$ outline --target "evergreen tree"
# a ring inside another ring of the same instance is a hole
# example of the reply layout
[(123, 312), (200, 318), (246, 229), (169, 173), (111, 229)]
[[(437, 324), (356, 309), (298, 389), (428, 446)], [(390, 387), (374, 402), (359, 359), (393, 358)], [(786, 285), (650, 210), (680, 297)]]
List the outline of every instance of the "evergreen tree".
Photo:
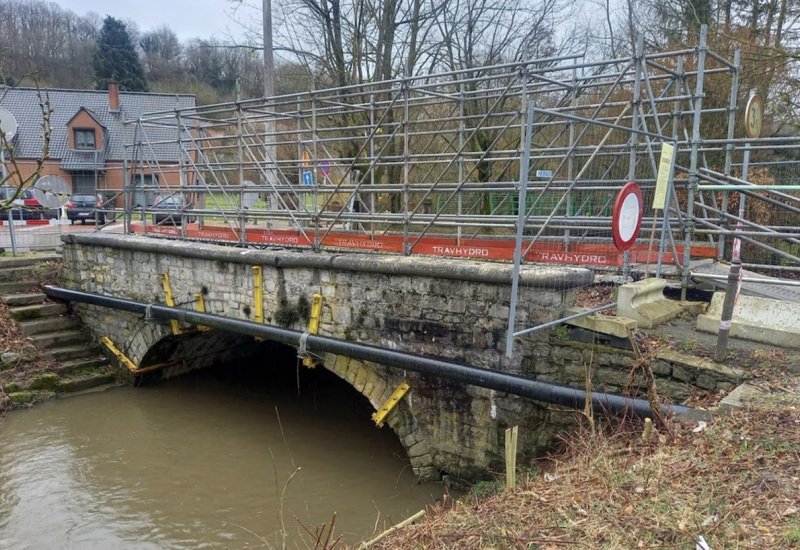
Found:
[(96, 89), (106, 89), (109, 82), (118, 82), (121, 90), (132, 91), (148, 91), (143, 69), (125, 24), (110, 16), (105, 18), (97, 43), (97, 48), (93, 61), (95, 76)]

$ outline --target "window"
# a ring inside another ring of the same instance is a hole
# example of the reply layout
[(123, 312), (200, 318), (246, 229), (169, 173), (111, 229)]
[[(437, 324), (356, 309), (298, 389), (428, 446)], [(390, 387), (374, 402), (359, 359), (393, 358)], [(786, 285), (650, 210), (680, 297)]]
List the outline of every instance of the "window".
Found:
[(97, 186), (97, 173), (93, 172), (75, 171), (71, 174), (73, 193), (93, 194)]
[(82, 150), (96, 150), (95, 131), (94, 129), (74, 129), (74, 135), (75, 149)]
[(153, 174), (135, 173), (131, 176), (131, 180), (134, 187), (153, 187), (158, 185), (158, 174)]

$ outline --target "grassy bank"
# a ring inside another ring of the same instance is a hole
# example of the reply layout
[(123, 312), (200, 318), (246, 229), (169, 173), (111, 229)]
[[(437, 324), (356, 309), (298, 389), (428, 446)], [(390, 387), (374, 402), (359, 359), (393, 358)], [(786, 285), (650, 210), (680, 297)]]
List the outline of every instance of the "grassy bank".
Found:
[(432, 511), (423, 521), (372, 547), (383, 549), (518, 549), (571, 547), (584, 549), (695, 548), (702, 536), (711, 549), (756, 548), (800, 548), (800, 402), (795, 394), (784, 394), (704, 425), (696, 423), (674, 423), (674, 437), (658, 434), (649, 442), (642, 441), (640, 430), (630, 424), (593, 434), (587, 429), (565, 440), (563, 452), (541, 462), (517, 489), (509, 491), (498, 489), (490, 495), (468, 498), (447, 511)]

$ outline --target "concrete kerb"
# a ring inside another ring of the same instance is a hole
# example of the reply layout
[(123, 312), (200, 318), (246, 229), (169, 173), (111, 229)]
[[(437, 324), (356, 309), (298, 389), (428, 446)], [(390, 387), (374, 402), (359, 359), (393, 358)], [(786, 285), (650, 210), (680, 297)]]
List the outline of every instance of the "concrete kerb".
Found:
[[(419, 256), (407, 257), (361, 254), (319, 254), (311, 252), (279, 251), (267, 251), (206, 244), (200, 247), (187, 242), (129, 235), (83, 233), (62, 235), (62, 241), (66, 244), (76, 244), (162, 254), (248, 265), (259, 265), (286, 268), (296, 267), (328, 269), (357, 272), (417, 276), (493, 284), (511, 285), (514, 267), (506, 264), (457, 259), (445, 259)], [(527, 287), (560, 291), (588, 285), (593, 282), (593, 272), (584, 268), (529, 266), (522, 269), (519, 282)]]
[(667, 285), (666, 279), (648, 278), (633, 283), (629, 283), (619, 286), (617, 312), (618, 316), (636, 320), (640, 328), (650, 329), (677, 316), (682, 310), (681, 304), (663, 297), (663, 290)]

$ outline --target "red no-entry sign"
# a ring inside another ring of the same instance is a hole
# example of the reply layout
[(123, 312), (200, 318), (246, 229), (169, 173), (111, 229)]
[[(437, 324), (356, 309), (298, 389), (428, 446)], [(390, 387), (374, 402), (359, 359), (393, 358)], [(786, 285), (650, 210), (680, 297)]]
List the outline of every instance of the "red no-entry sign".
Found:
[(634, 182), (629, 182), (620, 190), (615, 203), (612, 218), (612, 227), (614, 244), (621, 252), (629, 249), (634, 243), (639, 233), (642, 221), (643, 207), (642, 195), (638, 185)]

